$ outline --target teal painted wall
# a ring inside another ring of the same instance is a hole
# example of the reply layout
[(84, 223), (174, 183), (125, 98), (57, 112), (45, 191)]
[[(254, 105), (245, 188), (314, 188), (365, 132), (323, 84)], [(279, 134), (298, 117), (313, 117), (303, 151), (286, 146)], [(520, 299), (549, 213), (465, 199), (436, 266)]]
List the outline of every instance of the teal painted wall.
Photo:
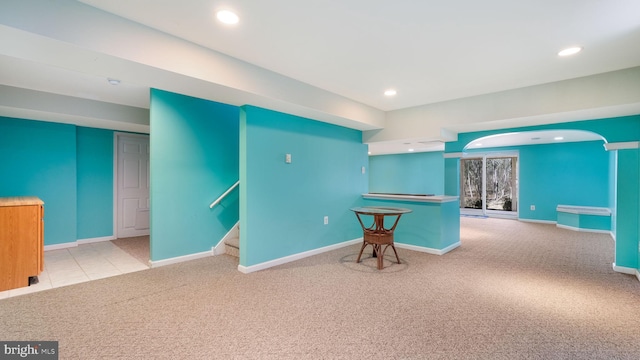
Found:
[[(362, 204), (361, 195), (368, 191), (368, 174), (361, 174), (361, 167), (368, 165), (367, 146), (360, 141), (362, 132), (251, 106), (244, 106), (241, 111), (240, 172), (241, 183), (240, 204), (240, 265), (249, 266), (361, 237), (361, 229), (354, 214), (348, 208)], [(285, 164), (285, 154), (292, 154), (292, 164)], [(329, 216), (329, 225), (323, 225), (323, 216)]]
[(617, 209), (616, 244), (615, 242), (616, 256), (615, 262), (617, 266), (639, 269), (638, 258), (638, 244), (640, 232), (638, 222), (640, 219), (640, 193), (638, 192), (640, 181), (640, 149), (626, 149), (624, 150), (618, 150), (618, 172), (617, 195)]
[(558, 212), (557, 219), (557, 224), (571, 227), (577, 229), (586, 230), (611, 231), (611, 221), (610, 216), (593, 215)]
[[(589, 142), (527, 146), (519, 147), (520, 187), (519, 191), (520, 197), (519, 217), (525, 219), (555, 221), (557, 217), (556, 206), (561, 205), (609, 207), (610, 183), (609, 168), (610, 154), (604, 149), (602, 140)], [(530, 205), (536, 205), (536, 211), (530, 210)]]
[(424, 152), (420, 153), (401, 154), (369, 156), (369, 192), (382, 193), (434, 194), (439, 195), (444, 194), (444, 163), (443, 152)]
[(452, 196), (460, 196), (460, 158), (445, 158), (444, 173), (444, 194)]
[(0, 181), (0, 197), (25, 196), (37, 196), (45, 202), (45, 217), (44, 236), (45, 246), (76, 241), (76, 222), (77, 206), (76, 183), (76, 127), (72, 125), (43, 122), (0, 117)]
[(150, 176), (151, 226), (151, 260), (154, 261), (208, 251), (219, 242), (238, 220), (239, 203), (237, 195), (232, 195), (219, 206), (209, 210), (209, 204), (236, 182), (239, 177), (239, 111), (238, 107), (152, 89), (150, 108), (150, 154), (151, 172)]
[(77, 127), (76, 138), (77, 146), (77, 239), (84, 239), (113, 236), (113, 202), (114, 132), (110, 130)]

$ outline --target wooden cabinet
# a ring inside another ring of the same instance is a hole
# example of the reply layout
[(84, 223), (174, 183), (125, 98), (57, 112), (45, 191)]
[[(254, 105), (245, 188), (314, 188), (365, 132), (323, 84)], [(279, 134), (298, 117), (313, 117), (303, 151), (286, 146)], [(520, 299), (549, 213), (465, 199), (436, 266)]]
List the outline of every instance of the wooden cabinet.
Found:
[(10, 198), (0, 198), (0, 291), (29, 286), (29, 277), (38, 276), (44, 269), (44, 202), (36, 197), (12, 197)]

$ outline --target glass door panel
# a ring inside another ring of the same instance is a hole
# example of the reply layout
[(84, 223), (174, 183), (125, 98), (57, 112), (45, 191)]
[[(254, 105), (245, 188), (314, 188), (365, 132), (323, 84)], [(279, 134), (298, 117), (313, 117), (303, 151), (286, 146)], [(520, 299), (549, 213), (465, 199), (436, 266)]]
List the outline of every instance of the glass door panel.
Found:
[(482, 210), (483, 206), (483, 196), (482, 192), (483, 186), (483, 158), (466, 158), (461, 160), (460, 164), (461, 168), (461, 190), (460, 207), (466, 209), (477, 209)]
[(517, 211), (516, 200), (517, 200), (516, 181), (516, 157), (501, 157), (497, 158), (486, 158), (485, 163), (485, 192), (486, 206), (485, 210), (489, 211), (506, 212), (513, 212)]
[(492, 157), (484, 156), (476, 158), (463, 158), (460, 162), (460, 201), (461, 213), (480, 215), (487, 215), (513, 217), (517, 216), (517, 188), (518, 184), (517, 177), (517, 156), (499, 156)]

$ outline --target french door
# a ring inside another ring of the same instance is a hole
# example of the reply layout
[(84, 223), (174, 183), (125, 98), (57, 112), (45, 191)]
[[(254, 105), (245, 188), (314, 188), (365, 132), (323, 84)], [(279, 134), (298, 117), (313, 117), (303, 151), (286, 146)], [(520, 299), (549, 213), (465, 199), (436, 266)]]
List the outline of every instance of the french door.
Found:
[(509, 154), (493, 155), (487, 154), (462, 158), (460, 162), (461, 177), (460, 182), (460, 205), (462, 214), (479, 215), (501, 217), (517, 217), (518, 205), (518, 154)]

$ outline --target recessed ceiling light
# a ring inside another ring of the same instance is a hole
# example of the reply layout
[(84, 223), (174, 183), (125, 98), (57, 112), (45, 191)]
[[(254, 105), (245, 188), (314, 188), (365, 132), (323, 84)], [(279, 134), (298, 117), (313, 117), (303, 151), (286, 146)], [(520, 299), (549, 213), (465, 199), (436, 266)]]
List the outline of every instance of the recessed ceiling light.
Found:
[(571, 47), (564, 49), (558, 53), (558, 56), (565, 57), (563, 56), (568, 56), (576, 54), (582, 50), (582, 47)]
[(239, 17), (234, 12), (227, 10), (221, 10), (216, 13), (216, 15), (217, 19), (223, 23), (228, 24), (235, 24), (239, 22)]
[(409, 148), (408, 150), (409, 152), (413, 152), (415, 150), (413, 148)]
[(474, 144), (476, 147), (478, 147), (482, 146), (482, 143), (478, 143)]
[(114, 85), (118, 85), (120, 84), (120, 80), (111, 78), (108, 78), (107, 80), (109, 84)]
[(384, 92), (385, 97), (386, 96), (395, 96), (397, 93), (398, 92), (394, 89), (389, 89)]
[(558, 137), (554, 137), (554, 140), (559, 141), (564, 139), (564, 137), (560, 136), (556, 136)]

